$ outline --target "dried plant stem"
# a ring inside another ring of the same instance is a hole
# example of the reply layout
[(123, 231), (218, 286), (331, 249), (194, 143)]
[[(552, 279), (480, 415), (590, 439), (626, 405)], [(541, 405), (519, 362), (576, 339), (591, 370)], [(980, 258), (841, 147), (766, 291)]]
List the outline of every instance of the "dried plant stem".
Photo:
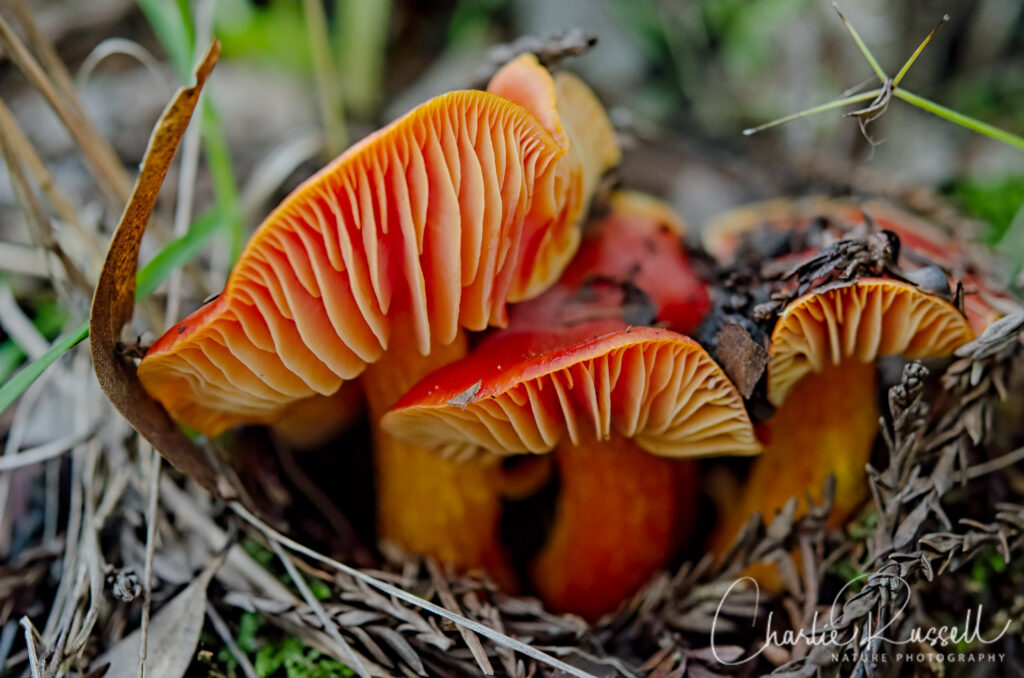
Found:
[(1014, 465), (1024, 460), (1024, 446), (1014, 451), (1003, 455), (999, 457), (971, 467), (962, 472), (961, 478), (965, 480), (972, 480)]
[(21, 163), (9, 138), (0, 129), (0, 150), (9, 172), (13, 191), (24, 215), (41, 246), (54, 254), (61, 263), (70, 281), (81, 291), (88, 295), (92, 293), (92, 287), (85, 275), (63, 249), (56, 238), (48, 216), (39, 203), (22, 169)]
[(235, 641), (229, 628), (212, 603), (207, 602), (206, 613), (216, 633), (224, 643), (238, 664), (239, 668), (246, 678), (258, 678), (256, 671), (249, 659), (241, 650)]
[(33, 448), (11, 455), (0, 456), (0, 472), (5, 472), (43, 462), (62, 455), (75, 446), (85, 441), (92, 434), (89, 432), (83, 432), (48, 442)]
[(258, 518), (237, 502), (230, 502), (229, 506), (238, 515), (261, 532), (269, 541), (277, 543), (366, 584), (382, 592), (448, 620), (458, 625), (463, 626), (501, 646), (511, 649), (542, 663), (578, 678), (597, 678), (591, 674), (581, 670), (527, 644), (497, 632), (491, 628), (418, 597), (404, 590), (319, 553), (301, 544), (278, 532)]
[(8, 4), (18, 22), (21, 26), (29, 45), (54, 83), (67, 102), (79, 115), (83, 115), (82, 107), (71, 77), (64, 62), (58, 54), (52, 43), (39, 29), (30, 11), (23, 0), (8, 0)]
[(338, 630), (336, 624), (331, 621), (319, 600), (312, 593), (307, 583), (290, 558), (277, 541), (270, 539), (269, 541), (273, 551), (284, 566), (289, 576), (300, 592), (307, 605), (312, 609), (323, 626), (324, 630), (337, 645), (342, 656), (349, 666), (364, 678), (370, 678), (369, 672), (362, 660), (354, 651)]
[(22, 158), (39, 187), (59, 217), (74, 229), (87, 249), (98, 260), (103, 255), (94, 234), (88, 232), (83, 226), (78, 216), (78, 211), (57, 185), (38, 152), (4, 102), (0, 99), (0, 134), (8, 140), (17, 156)]
[(327, 23), (322, 0), (304, 0), (303, 4), (317, 87), (317, 92), (324, 126), (327, 152), (332, 157), (339, 154), (348, 144), (340, 91), (329, 47)]
[(155, 448), (140, 439), (140, 459), (146, 447), (150, 453), (150, 469), (147, 514), (147, 531), (144, 562), (142, 615), (141, 619), (138, 676), (144, 678), (147, 655), (147, 648), (152, 596), (152, 574), (158, 518), (159, 485), (162, 458)]
[(0, 14), (0, 44), (32, 85), (38, 89), (65, 125), (81, 149), (100, 186), (117, 209), (121, 208), (127, 201), (131, 191), (131, 183), (128, 176), (109, 143), (94, 129), (87, 118), (61, 97), (55, 86), (43, 68), (30, 52), (4, 17)]
[(30, 619), (26, 616), (21, 618), (20, 623), (24, 630), (25, 639), (28, 655), (30, 669), (32, 678), (42, 678), (41, 668), (35, 642), (36, 634)]
[[(494, 670), (482, 646), (478, 637), (467, 628), (459, 626), (460, 634), (478, 665), (483, 675), (490, 676), (494, 675)], [(457, 601), (451, 591), (446, 578), (436, 563), (429, 558), (426, 562), (431, 576), (435, 584), (441, 602), (451, 610), (458, 612), (459, 608)]]

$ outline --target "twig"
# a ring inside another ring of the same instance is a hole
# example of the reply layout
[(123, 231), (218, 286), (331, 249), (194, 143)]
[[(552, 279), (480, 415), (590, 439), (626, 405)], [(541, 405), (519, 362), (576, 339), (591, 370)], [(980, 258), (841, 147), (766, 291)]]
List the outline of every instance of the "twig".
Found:
[(0, 242), (0, 271), (42, 278), (51, 278), (54, 272), (61, 273), (58, 262), (51, 253), (38, 247), (6, 242)]
[(20, 623), (24, 630), (25, 641), (27, 649), (31, 674), (33, 678), (42, 678), (38, 655), (35, 644), (35, 635), (34, 628), (29, 618), (26, 616), (21, 618)]
[(422, 599), (406, 591), (321, 554), (301, 544), (278, 532), (262, 521), (237, 502), (228, 503), (234, 512), (259, 530), (272, 542), (278, 543), (360, 581), (387, 594), (469, 629), (499, 645), (511, 649), (578, 678), (597, 678), (591, 674), (581, 670), (527, 644), (497, 632), (484, 625)]
[(0, 458), (0, 472), (5, 472), (39, 463), (60, 456), (73, 447), (83, 442), (92, 435), (92, 431), (86, 431), (49, 442), (16, 454), (7, 454)]
[(144, 678), (152, 596), (152, 575), (158, 517), (159, 485), (162, 458), (155, 448), (143, 442), (140, 436), (139, 442), (141, 458), (144, 448), (148, 447), (150, 452), (150, 474), (149, 491), (147, 510), (147, 533), (146, 538), (143, 583), (143, 599), (141, 620), (138, 677)]
[[(458, 626), (459, 632), (484, 676), (494, 676), (494, 670), (478, 638), (466, 627)], [(441, 602), (451, 610), (458, 612), (459, 608), (457, 601), (451, 591), (443, 574), (437, 564), (431, 559), (427, 559), (426, 564), (436, 588)]]
[(22, 28), (29, 44), (57, 88), (63, 96), (66, 102), (80, 115), (84, 115), (82, 106), (70, 75), (63, 61), (57, 52), (52, 42), (40, 31), (30, 11), (23, 0), (8, 0), (9, 5)]
[(273, 550), (286, 569), (289, 576), (299, 590), (303, 598), (314, 612), (323, 626), (324, 630), (338, 646), (342, 655), (352, 669), (365, 678), (370, 678), (369, 672), (360, 658), (341, 635), (336, 626), (328, 616), (320, 602), (312, 593), (308, 585), (278, 541), (268, 538), (269, 542)]
[(973, 480), (988, 474), (1014, 465), (1024, 460), (1024, 446), (1012, 452), (1007, 453), (999, 457), (971, 467), (965, 470), (961, 474), (961, 480)]
[(206, 613), (215, 631), (224, 643), (236, 661), (239, 667), (246, 678), (259, 678), (252, 664), (244, 652), (241, 651), (234, 639), (226, 623), (217, 611), (213, 604), (208, 601), (206, 608)]

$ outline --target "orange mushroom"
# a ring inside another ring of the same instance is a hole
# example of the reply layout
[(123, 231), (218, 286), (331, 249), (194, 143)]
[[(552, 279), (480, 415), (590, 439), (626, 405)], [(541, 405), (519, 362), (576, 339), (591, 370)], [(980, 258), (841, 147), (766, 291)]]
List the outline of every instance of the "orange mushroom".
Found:
[(797, 200), (779, 199), (746, 205), (726, 212), (710, 221), (702, 231), (703, 247), (721, 264), (731, 264), (743, 247), (745, 239), (757, 232), (771, 232), (784, 237), (805, 240), (792, 254), (810, 256), (816, 251), (806, 241), (807, 232), (816, 221), (823, 220), (847, 229), (863, 224), (867, 213), (878, 228), (893, 232), (899, 237), (901, 245), (900, 267), (907, 273), (934, 265), (943, 270), (950, 282), (961, 280), (969, 292), (964, 299), (964, 309), (974, 331), (979, 333), (1001, 314), (997, 309), (1007, 298), (1005, 293), (989, 283), (973, 261), (978, 255), (970, 245), (944, 232), (934, 225), (882, 201), (874, 200), (858, 203), (849, 200), (817, 196)]
[(677, 460), (720, 454), (753, 454), (759, 450), (742, 400), (726, 376), (697, 343), (675, 332), (649, 327), (631, 327), (622, 317), (632, 313), (630, 291), (642, 294), (649, 319), (692, 330), (709, 306), (705, 287), (689, 270), (678, 242), (681, 224), (664, 206), (636, 194), (619, 193), (612, 197), (610, 213), (589, 228), (583, 247), (557, 286), (537, 300), (512, 308), (509, 328), (488, 338), (469, 356), (430, 375), (406, 394), (384, 418), (384, 428), (396, 436), (460, 453), (481, 448), (498, 455), (554, 452), (560, 479), (556, 520), (544, 547), (530, 565), (532, 583), (549, 606), (593, 618), (610, 611), (668, 561), (694, 517), (695, 468)]
[[(945, 356), (974, 337), (966, 317), (946, 299), (923, 291), (908, 283), (884, 278), (864, 278), (850, 283), (829, 285), (798, 298), (783, 310), (772, 333), (768, 369), (768, 398), (778, 409), (759, 432), (766, 449), (753, 464), (747, 479), (738, 492), (721, 503), (722, 514), (711, 543), (714, 551), (722, 554), (750, 516), (757, 511), (768, 520), (793, 496), (800, 500), (799, 514), (806, 510), (805, 494), (820, 502), (826, 477), (836, 476), (835, 501), (829, 522), (840, 526), (867, 495), (866, 470), (878, 428), (876, 360), (885, 356), (924, 359)], [(759, 568), (755, 573), (767, 587), (777, 588), (780, 583), (773, 568)]]
[[(237, 424), (275, 424), (300, 400), (334, 394), (344, 382), (360, 376), (374, 422), (418, 376), (465, 353), (464, 328), (475, 330), (506, 323), (505, 303), (537, 295), (559, 276), (579, 244), (579, 221), (601, 174), (619, 159), (613, 131), (590, 90), (570, 75), (551, 76), (530, 55), (509, 62), (494, 78), (488, 92), (462, 91), (439, 96), (355, 145), (288, 196), (262, 224), (242, 254), (221, 295), (174, 327), (156, 342), (139, 365), (139, 376), (147, 390), (179, 421), (211, 437)], [(451, 464), (376, 432), (379, 517), (382, 536), (462, 568), (483, 564), (499, 569), (503, 558), (496, 543), (461, 544), (459, 533), (488, 540), (500, 510), (493, 468)]]

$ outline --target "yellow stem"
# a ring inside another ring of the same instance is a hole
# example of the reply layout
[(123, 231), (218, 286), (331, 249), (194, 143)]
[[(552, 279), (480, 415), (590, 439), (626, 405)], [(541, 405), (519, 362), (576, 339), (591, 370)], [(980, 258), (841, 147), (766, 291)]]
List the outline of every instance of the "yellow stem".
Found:
[[(653, 573), (667, 564), (679, 544), (680, 527), (689, 527), (693, 516), (692, 508), (694, 467), (692, 462), (681, 462), (651, 455), (629, 440), (614, 433), (609, 440), (597, 441), (592, 436), (576, 445), (566, 441), (557, 448), (554, 456), (561, 476), (555, 521), (547, 542), (530, 567), (533, 584), (548, 606), (555, 611), (576, 613), (591, 619), (612, 611), (627, 597), (639, 589)], [(689, 486), (681, 487), (680, 479)]]
[(476, 568), (486, 569), (503, 587), (514, 587), (513, 569), (500, 543), (501, 495), (501, 465), (495, 457), (483, 455), (471, 461), (459, 462), (444, 458), (439, 452), (404, 442), (385, 433), (379, 426), (380, 417), (415, 383), (432, 371), (465, 355), (467, 351), (466, 337), (462, 331), (452, 344), (435, 347), (431, 355), (424, 357), (417, 352), (413, 332), (397, 332), (383, 358), (367, 369), (361, 378), (371, 418), (373, 432), (378, 534), (380, 538), (392, 542), (408, 552), (427, 555), (460, 572)]
[[(874, 363), (861, 363), (855, 360), (847, 360), (836, 366), (829, 366), (820, 373), (808, 375), (794, 386), (787, 398), (763, 429), (764, 451), (753, 463), (747, 480), (737, 496), (719, 498), (723, 514), (712, 540), (712, 551), (723, 554), (751, 514), (759, 512), (768, 523), (792, 496), (799, 500), (797, 517), (806, 512), (808, 495), (820, 503), (827, 476), (834, 475), (836, 479), (836, 496), (829, 523), (840, 526), (866, 497), (866, 468), (878, 430), (879, 411), (876, 396), (876, 369)], [(756, 571), (764, 586), (775, 587), (779, 584), (775, 567)]]

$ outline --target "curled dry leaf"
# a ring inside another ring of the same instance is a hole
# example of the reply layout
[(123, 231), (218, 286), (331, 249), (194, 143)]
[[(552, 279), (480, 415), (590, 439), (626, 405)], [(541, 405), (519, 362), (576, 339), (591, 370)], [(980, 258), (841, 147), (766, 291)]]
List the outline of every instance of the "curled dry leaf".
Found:
[[(216, 557), (200, 574), (196, 579), (155, 614), (149, 627), (146, 675), (173, 678), (183, 676), (193, 660), (203, 624), (207, 601), (206, 590), (212, 578), (223, 562), (224, 556)], [(138, 665), (140, 630), (136, 629), (95, 661), (93, 666), (109, 665), (109, 669), (104, 675), (108, 678), (136, 678), (139, 674)]]
[(140, 244), (163, 181), (194, 111), (201, 91), (217, 60), (220, 49), (219, 41), (214, 41), (196, 70), (196, 85), (179, 90), (162, 115), (152, 135), (136, 182), (110, 246), (95, 289), (90, 318), (91, 351), (96, 375), (102, 389), (117, 409), (141, 435), (149, 441), (175, 467), (217, 496), (226, 497), (233, 493), (216, 471), (203, 451), (180, 430), (162, 407), (147, 394), (137, 377), (134, 365), (120, 355), (117, 349), (121, 330), (131, 318), (134, 310), (136, 275)]

